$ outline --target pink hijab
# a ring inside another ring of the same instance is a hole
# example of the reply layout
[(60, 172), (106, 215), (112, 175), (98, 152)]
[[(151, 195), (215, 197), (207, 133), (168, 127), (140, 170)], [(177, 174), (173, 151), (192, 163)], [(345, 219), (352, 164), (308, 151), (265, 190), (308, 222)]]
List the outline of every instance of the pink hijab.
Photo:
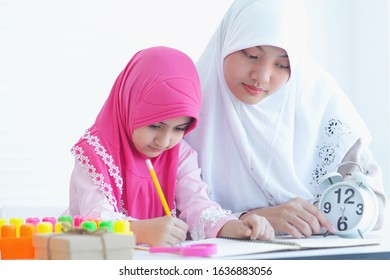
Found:
[[(145, 156), (137, 152), (132, 141), (132, 134), (134, 129), (172, 118), (187, 116), (194, 118), (193, 122), (185, 133), (195, 128), (201, 105), (201, 98), (199, 78), (192, 60), (182, 52), (168, 47), (154, 47), (137, 52), (125, 68), (116, 79), (109, 96), (94, 123), (71, 149), (73, 154), (88, 172), (94, 183), (107, 198), (116, 211), (137, 219), (144, 219), (164, 216), (164, 211), (145, 163)], [(175, 208), (174, 203), (176, 179), (180, 144), (151, 159), (171, 212)]]

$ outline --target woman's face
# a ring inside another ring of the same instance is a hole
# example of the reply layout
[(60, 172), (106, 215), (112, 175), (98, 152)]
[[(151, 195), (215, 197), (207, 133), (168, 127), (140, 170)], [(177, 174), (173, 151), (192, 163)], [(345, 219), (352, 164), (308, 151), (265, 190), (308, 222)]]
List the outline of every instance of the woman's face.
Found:
[(290, 76), (290, 70), (289, 59), (285, 50), (277, 47), (263, 45), (242, 50), (232, 53), (225, 58), (223, 68), (225, 80), (230, 90), (237, 99), (246, 104), (256, 104), (279, 89), (283, 85), (287, 82)]

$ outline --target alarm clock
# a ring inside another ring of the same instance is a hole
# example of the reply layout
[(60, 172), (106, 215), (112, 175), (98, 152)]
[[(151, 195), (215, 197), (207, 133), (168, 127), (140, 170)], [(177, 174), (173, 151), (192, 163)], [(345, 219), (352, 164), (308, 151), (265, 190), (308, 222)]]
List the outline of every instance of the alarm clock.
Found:
[(328, 173), (321, 178), (319, 187), (323, 189), (323, 192), (319, 202), (319, 207), (326, 217), (332, 224), (336, 230), (335, 234), (341, 237), (350, 238), (355, 238), (359, 237), (364, 238), (364, 234), (372, 230), (376, 223), (379, 213), (379, 205), (376, 197), (370, 186), (372, 186), (372, 181), (357, 163), (353, 162), (358, 165), (360, 170), (354, 173), (347, 174), (343, 177), (340, 173), (334, 172)]

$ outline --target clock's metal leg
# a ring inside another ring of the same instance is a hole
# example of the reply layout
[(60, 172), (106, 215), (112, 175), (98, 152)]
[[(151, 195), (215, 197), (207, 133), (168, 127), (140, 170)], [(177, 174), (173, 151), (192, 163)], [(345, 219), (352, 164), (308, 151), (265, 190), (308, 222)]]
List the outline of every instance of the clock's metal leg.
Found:
[(364, 236), (360, 229), (356, 230), (358, 231), (358, 233), (363, 240), (364, 238)]

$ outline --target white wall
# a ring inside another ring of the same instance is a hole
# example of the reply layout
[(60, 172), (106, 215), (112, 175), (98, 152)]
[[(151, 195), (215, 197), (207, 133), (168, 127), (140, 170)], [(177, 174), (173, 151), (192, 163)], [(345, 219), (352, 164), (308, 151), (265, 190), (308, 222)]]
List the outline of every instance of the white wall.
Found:
[(182, 50), (195, 59), (198, 57), (232, 0), (199, 0), (193, 1), (171, 0), (144, 0), (140, 1), (124, 0), (105, 1), (101, 0), (0, 0), (0, 206), (7, 204), (55, 204), (66, 205), (68, 201), (68, 181), (74, 163), (69, 149), (79, 138), (85, 129), (91, 125), (107, 96), (116, 77), (136, 51), (143, 48), (158, 45), (172, 46)]
[[(68, 183), (73, 164), (70, 148), (86, 128), (90, 126), (108, 94), (114, 80), (133, 54), (141, 48), (157, 45), (167, 45), (180, 49), (197, 59), (232, 0), (198, 0), (194, 1), (176, 0), (117, 0), (113, 1), (81, 0), (0, 0), (0, 207), (9, 204), (66, 205), (68, 198)], [(369, 0), (304, 0), (308, 4), (311, 38), (310, 51), (316, 59), (338, 79), (366, 120), (374, 137), (372, 149), (378, 161), (385, 170), (389, 170), (389, 81), (388, 6), (387, 0), (375, 0), (375, 7), (369, 5)], [(389, 192), (389, 181), (387, 173), (384, 181)]]
[(390, 197), (390, 178), (389, 174), (390, 166), (390, 112), (389, 83), (390, 79), (389, 66), (389, 22), (390, 8), (388, 0), (377, 0), (375, 2), (368, 0), (304, 0), (308, 10), (308, 16), (310, 23), (310, 52), (323, 67), (333, 74), (359, 111), (362, 117), (371, 131), (373, 138), (371, 149), (384, 174), (384, 184), (386, 192)]

